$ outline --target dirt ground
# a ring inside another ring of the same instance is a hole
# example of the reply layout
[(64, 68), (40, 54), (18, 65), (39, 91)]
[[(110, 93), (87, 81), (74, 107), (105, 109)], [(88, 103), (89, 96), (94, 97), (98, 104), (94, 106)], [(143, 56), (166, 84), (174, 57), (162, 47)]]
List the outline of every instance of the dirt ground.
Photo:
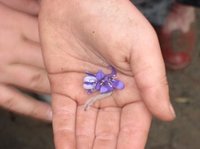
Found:
[[(168, 123), (162, 122), (157, 120), (153, 120), (153, 121), (146, 149), (200, 149), (200, 84), (200, 39), (199, 40), (199, 44), (197, 44), (192, 64), (184, 70), (180, 71), (168, 71), (168, 77), (170, 86), (171, 94), (171, 99), (176, 110), (177, 117), (175, 121)], [(13, 114), (4, 110), (0, 110), (0, 149), (54, 149), (52, 138), (52, 134), (51, 125)], [(198, 33), (200, 38), (200, 13), (198, 11), (198, 23), (199, 29)]]
[(161, 122), (157, 120), (154, 120), (152, 126), (150, 133), (149, 139), (147, 144), (146, 149), (200, 149), (200, 118), (200, 37), (200, 11), (198, 9), (197, 14), (198, 39), (194, 54), (193, 61), (191, 65), (187, 68), (183, 70), (179, 71), (168, 71), (168, 78), (170, 87), (171, 99), (172, 102), (175, 107), (177, 117), (175, 121), (168, 123)]

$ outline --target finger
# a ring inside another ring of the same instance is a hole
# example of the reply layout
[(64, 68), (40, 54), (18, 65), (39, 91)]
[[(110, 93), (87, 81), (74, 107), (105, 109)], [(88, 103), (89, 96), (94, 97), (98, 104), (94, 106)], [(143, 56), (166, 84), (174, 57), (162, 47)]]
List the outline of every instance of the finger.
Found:
[(124, 107), (121, 114), (120, 133), (119, 133), (117, 149), (144, 149), (146, 142), (149, 130), (151, 121), (151, 116), (149, 112), (143, 104), (142, 102), (135, 102), (137, 103), (133, 103)]
[(53, 124), (54, 138), (56, 149), (75, 149), (76, 147), (75, 129), (76, 111), (76, 104), (73, 100), (68, 97), (62, 95), (54, 94), (52, 96), (53, 101), (52, 99), (53, 118)]
[(29, 16), (25, 14), (18, 14), (24, 17), (22, 19), (21, 21), (23, 21), (18, 23), (23, 24), (22, 26), (21, 24), (21, 28), (22, 34), (26, 39), (34, 41), (38, 43), (40, 42), (39, 37), (38, 22), (38, 18), (36, 17)]
[(145, 103), (148, 108), (154, 115), (163, 120), (171, 120), (175, 118), (175, 115), (172, 109), (173, 109), (169, 100), (169, 96), (168, 87), (165, 70), (164, 64), (161, 53), (157, 37), (153, 30), (150, 26), (148, 28), (146, 25), (146, 28), (141, 30), (139, 28), (138, 31), (141, 35), (137, 38), (139, 38), (137, 44), (134, 45), (134, 49), (131, 54), (131, 65), (134, 76), (138, 87)]
[(21, 92), (10, 86), (0, 84), (0, 106), (11, 111), (24, 115), (39, 119), (47, 121), (51, 121), (52, 119), (52, 111), (50, 105), (46, 103), (42, 102), (39, 101), (27, 95), (21, 93)]
[(47, 74), (45, 70), (35, 67), (26, 65), (14, 64), (10, 66), (5, 70), (5, 74), (1, 74), (0, 81), (7, 84), (10, 84), (23, 88), (33, 91), (44, 93), (50, 93), (50, 86)]
[(20, 46), (17, 50), (13, 51), (13, 58), (14, 56), (13, 61), (14, 59), (13, 63), (19, 63), (29, 65), (35, 66), (36, 67), (45, 68), (42, 55), (41, 48), (39, 44), (29, 41), (25, 41), (21, 43), (20, 42)]
[(99, 110), (96, 127), (96, 137), (94, 141), (94, 144), (93, 149), (116, 149), (117, 143), (117, 139), (119, 130), (120, 116), (120, 109), (118, 108), (107, 108)]
[(84, 107), (82, 106), (80, 107), (78, 107), (77, 112), (76, 129), (77, 147), (77, 149), (92, 149), (93, 142), (95, 135), (96, 119), (98, 111), (98, 110), (94, 108), (90, 108), (88, 111), (84, 111)]
[[(10, 8), (4, 6), (0, 4), (0, 10), (3, 15), (2, 16), (6, 21), (7, 22), (16, 25), (14, 26), (20, 28), (18, 29), (19, 31), (25, 39), (34, 41), (39, 43), (39, 38), (38, 25), (38, 21), (37, 17), (31, 16), (27, 14), (20, 12), (18, 12)], [(5, 18), (3, 17), (6, 16)]]
[(13, 8), (20, 11), (28, 13), (33, 15), (37, 15), (39, 11), (39, 4), (38, 0), (0, 0), (0, 2), (1, 2), (9, 7)]

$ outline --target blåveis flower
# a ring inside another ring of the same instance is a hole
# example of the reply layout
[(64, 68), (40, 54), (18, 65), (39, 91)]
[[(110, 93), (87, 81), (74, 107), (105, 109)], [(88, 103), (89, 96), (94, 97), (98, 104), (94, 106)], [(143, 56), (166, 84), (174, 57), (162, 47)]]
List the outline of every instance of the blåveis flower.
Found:
[(116, 75), (117, 73), (115, 69), (116, 68), (111, 67), (112, 72), (109, 74), (104, 74), (102, 70), (100, 70), (95, 74), (89, 73), (85, 73), (88, 75), (84, 78), (84, 82), (83, 87), (89, 92), (87, 93), (92, 93), (96, 91), (98, 91), (102, 94), (111, 92), (116, 89), (123, 89), (125, 86), (123, 82), (117, 79)]

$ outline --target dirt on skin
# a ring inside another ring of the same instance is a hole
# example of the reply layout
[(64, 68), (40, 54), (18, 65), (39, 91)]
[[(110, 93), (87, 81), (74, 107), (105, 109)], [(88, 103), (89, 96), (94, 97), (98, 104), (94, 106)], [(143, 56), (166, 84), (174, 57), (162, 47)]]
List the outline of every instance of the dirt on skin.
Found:
[[(176, 111), (177, 117), (175, 121), (168, 123), (159, 121), (154, 119), (152, 125), (146, 149), (200, 149), (200, 140), (199, 142), (200, 134), (200, 39), (199, 39), (195, 50), (194, 57), (192, 64), (187, 68), (183, 70), (179, 71), (168, 71), (168, 77), (170, 86), (171, 94), (171, 99)], [(4, 110), (0, 110), (0, 149), (54, 149), (53, 140), (52, 129), (51, 125), (28, 118), (11, 113)], [(198, 12), (197, 26), (199, 26), (198, 37), (200, 37), (200, 12)]]

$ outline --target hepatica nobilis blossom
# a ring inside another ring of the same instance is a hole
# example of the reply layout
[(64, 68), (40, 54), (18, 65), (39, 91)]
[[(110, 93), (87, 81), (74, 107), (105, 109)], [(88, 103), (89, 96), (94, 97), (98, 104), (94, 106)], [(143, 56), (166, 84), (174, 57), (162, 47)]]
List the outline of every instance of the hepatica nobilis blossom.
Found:
[(83, 85), (84, 89), (85, 89), (89, 92), (87, 93), (92, 93), (97, 91), (100, 92), (100, 95), (95, 96), (97, 97), (92, 97), (91, 99), (87, 101), (85, 105), (85, 109), (91, 105), (96, 101), (106, 97), (107, 96), (111, 95), (114, 90), (116, 89), (120, 90), (124, 88), (125, 86), (123, 82), (117, 79), (117, 73), (114, 67), (109, 67), (111, 68), (111, 72), (110, 74), (106, 74), (101, 70), (100, 70), (95, 74), (89, 73), (85, 73), (88, 75), (84, 78)]

